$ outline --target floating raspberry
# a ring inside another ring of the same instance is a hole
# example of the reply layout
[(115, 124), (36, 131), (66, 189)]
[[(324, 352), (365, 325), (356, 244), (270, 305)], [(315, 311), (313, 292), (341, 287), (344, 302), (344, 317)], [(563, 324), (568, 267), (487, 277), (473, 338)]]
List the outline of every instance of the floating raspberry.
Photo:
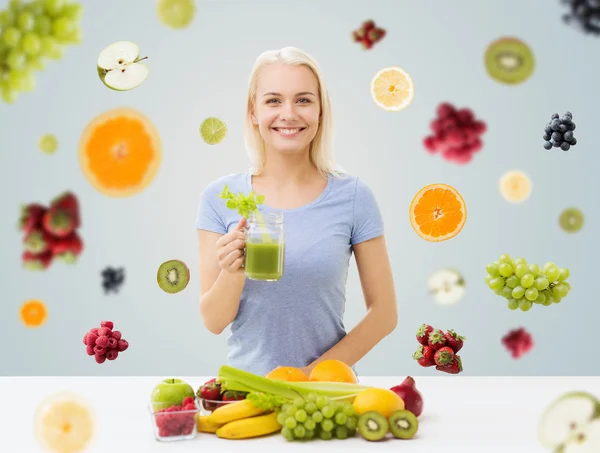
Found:
[(104, 355), (106, 352), (106, 348), (102, 347), (97, 345), (97, 346), (94, 347), (95, 354), (98, 355)]
[(109, 338), (105, 336), (99, 336), (101, 337), (97, 337), (95, 344), (100, 347), (105, 348), (107, 348), (109, 345)]
[(89, 344), (87, 343), (88, 341), (88, 337), (89, 333), (86, 333), (83, 340), (84, 345), (85, 345)]
[(106, 360), (106, 356), (102, 354), (95, 354), (95, 359), (98, 364), (104, 363)]
[(528, 352), (535, 346), (531, 335), (524, 328), (520, 328), (509, 331), (502, 339), (502, 343), (511, 354), (514, 359), (518, 359)]
[(119, 340), (121, 339), (121, 332), (116, 330), (112, 332), (112, 338), (113, 338), (118, 341)]
[(113, 349), (117, 348), (118, 344), (118, 340), (113, 337), (108, 338), (109, 337), (101, 337), (103, 338), (107, 338), (108, 345), (108, 348)]
[(127, 341), (122, 339), (120, 340), (118, 340), (118, 346), (117, 348), (119, 352), (121, 352), (125, 351), (128, 347), (129, 345)]
[(99, 337), (91, 332), (87, 334), (87, 345), (95, 346), (96, 344), (96, 342)]
[(95, 335), (98, 335), (98, 328), (93, 328), (90, 330), (90, 334), (91, 333)]
[(90, 345), (87, 345), (86, 348), (86, 353), (91, 356), (96, 354), (95, 353), (94, 346)]
[(102, 328), (98, 329), (98, 335), (101, 336), (109, 336), (112, 334), (112, 330), (110, 328), (106, 327), (100, 327)]
[(109, 321), (102, 321), (100, 325), (102, 327), (107, 327), (107, 328), (112, 330), (114, 326), (113, 322)]
[(119, 352), (113, 349), (111, 349), (106, 352), (106, 358), (109, 360), (115, 360), (118, 356)]
[(476, 119), (474, 114), (471, 109), (466, 108), (456, 109), (452, 104), (445, 102), (440, 104), (436, 110), (437, 117), (431, 122), (430, 127), (433, 134), (424, 138), (423, 145), (430, 154), (434, 154), (439, 153), (444, 159), (460, 164), (465, 164), (471, 161), (474, 154), (482, 149), (483, 145), (481, 139), (481, 135), (486, 132), (487, 128), (486, 123)]

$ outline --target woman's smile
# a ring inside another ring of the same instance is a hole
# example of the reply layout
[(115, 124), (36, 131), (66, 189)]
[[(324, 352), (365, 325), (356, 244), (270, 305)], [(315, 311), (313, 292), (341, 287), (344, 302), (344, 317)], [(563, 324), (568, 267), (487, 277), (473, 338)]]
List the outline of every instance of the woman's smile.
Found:
[(283, 136), (287, 138), (294, 137), (298, 135), (307, 128), (305, 127), (299, 127), (295, 128), (271, 128), (279, 134), (277, 135)]

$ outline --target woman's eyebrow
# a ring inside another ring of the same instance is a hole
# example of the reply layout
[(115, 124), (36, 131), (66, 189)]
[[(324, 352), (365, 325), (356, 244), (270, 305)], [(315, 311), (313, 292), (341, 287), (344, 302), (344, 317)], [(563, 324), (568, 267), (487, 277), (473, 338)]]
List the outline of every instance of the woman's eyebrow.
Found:
[[(315, 96), (316, 95), (311, 92), (307, 92), (300, 92), (296, 94), (296, 96), (307, 95)], [(268, 92), (270, 93), (266, 93), (262, 96), (267, 96), (271, 95), (278, 96), (282, 96), (281, 93), (273, 92)]]

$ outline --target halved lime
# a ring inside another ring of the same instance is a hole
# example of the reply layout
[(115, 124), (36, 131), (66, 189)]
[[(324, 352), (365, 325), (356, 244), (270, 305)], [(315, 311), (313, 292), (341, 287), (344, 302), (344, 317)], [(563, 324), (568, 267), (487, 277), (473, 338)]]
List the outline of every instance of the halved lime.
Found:
[(38, 145), (41, 151), (47, 154), (52, 154), (56, 152), (58, 145), (58, 140), (54, 135), (50, 134), (45, 134), (39, 139)]
[(200, 132), (203, 139), (206, 143), (212, 145), (220, 143), (227, 135), (227, 127), (223, 121), (215, 117), (209, 117), (203, 121), (200, 127)]
[(192, 21), (195, 15), (195, 6), (193, 0), (157, 0), (157, 13), (160, 20), (166, 26), (176, 29), (182, 29), (187, 27)]

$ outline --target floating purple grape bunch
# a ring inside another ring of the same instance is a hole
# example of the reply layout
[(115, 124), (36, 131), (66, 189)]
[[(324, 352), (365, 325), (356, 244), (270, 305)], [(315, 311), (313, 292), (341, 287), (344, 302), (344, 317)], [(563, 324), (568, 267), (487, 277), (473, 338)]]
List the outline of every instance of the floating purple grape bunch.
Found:
[(573, 132), (577, 126), (572, 120), (572, 115), (570, 112), (566, 112), (561, 118), (556, 112), (551, 117), (550, 122), (546, 124), (543, 137), (545, 141), (543, 146), (546, 150), (550, 150), (553, 147), (560, 148), (564, 151), (569, 151), (570, 147), (576, 145), (577, 141)]

